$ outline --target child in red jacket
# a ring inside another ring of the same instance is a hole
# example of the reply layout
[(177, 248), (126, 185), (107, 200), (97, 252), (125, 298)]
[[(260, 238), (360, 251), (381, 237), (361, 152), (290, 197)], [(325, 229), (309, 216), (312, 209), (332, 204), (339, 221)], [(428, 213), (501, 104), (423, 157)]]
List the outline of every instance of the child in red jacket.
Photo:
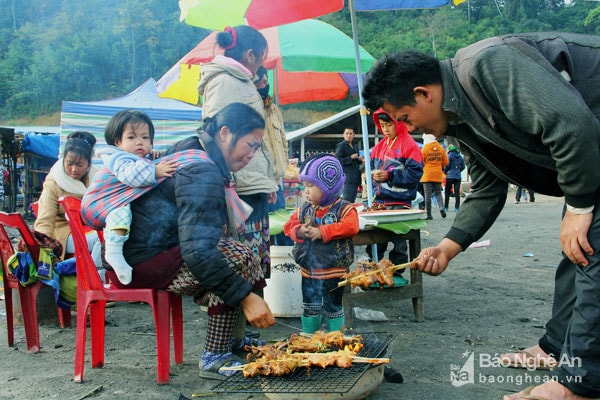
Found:
[[(405, 123), (395, 120), (381, 108), (373, 113), (373, 121), (384, 137), (370, 150), (370, 162), (372, 173), (372, 185), (375, 203), (383, 204), (389, 210), (411, 208), (411, 203), (416, 197), (419, 182), (423, 173), (422, 154), (417, 144), (409, 133)], [(408, 262), (408, 255), (407, 244), (405, 240), (393, 242), (394, 247), (389, 253), (389, 260), (396, 265)], [(377, 243), (377, 261), (382, 260), (389, 243)], [(403, 286), (409, 282), (403, 278), (399, 281), (397, 280), (396, 286)], [(372, 258), (372, 245), (367, 245), (367, 255)], [(401, 278), (402, 270), (396, 271), (395, 275)]]

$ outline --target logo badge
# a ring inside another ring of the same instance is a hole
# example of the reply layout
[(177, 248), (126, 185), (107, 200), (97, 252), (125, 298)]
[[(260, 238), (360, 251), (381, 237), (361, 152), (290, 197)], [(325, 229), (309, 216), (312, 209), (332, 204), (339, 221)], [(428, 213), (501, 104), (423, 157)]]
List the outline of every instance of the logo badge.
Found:
[(474, 352), (466, 351), (462, 356), (462, 357), (467, 359), (462, 366), (457, 364), (451, 364), (450, 367), (451, 372), (450, 376), (451, 384), (456, 387), (460, 387), (467, 384), (474, 384)]

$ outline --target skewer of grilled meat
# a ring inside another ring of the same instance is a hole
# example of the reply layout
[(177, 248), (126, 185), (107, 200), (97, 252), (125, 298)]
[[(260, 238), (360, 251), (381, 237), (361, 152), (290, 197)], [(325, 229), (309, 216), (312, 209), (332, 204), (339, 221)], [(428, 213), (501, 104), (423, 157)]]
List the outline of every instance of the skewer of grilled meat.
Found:
[(383, 259), (378, 263), (362, 261), (357, 262), (357, 268), (354, 270), (342, 276), (342, 281), (338, 282), (338, 287), (350, 284), (353, 288), (355, 287), (368, 288), (375, 283), (379, 283), (381, 289), (386, 285), (389, 287), (394, 287), (394, 280), (393, 273), (397, 270), (409, 267), (410, 263), (394, 265), (387, 259)]
[(266, 356), (242, 366), (223, 368), (230, 370), (241, 370), (244, 378), (259, 376), (285, 376), (294, 372), (297, 368), (304, 367), (308, 368), (313, 367), (325, 368), (330, 367), (347, 368), (351, 368), (354, 362), (361, 363), (368, 363), (377, 364), (390, 362), (389, 358), (369, 358), (356, 356), (352, 351), (342, 350), (342, 351), (323, 353), (293, 353), (280, 356), (275, 359), (270, 359)]

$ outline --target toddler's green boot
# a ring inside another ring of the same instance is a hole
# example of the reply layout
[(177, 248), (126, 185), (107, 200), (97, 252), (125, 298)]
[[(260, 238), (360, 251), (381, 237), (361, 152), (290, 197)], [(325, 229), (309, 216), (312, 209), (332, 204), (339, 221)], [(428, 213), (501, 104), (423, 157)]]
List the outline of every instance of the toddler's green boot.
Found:
[(342, 316), (343, 317), (332, 318), (328, 318), (326, 321), (328, 329), (329, 332), (336, 331), (341, 331), (344, 325), (344, 317)]
[(308, 334), (312, 334), (320, 328), (321, 324), (321, 316), (311, 316), (307, 317), (303, 316), (301, 317), (302, 331), (303, 332)]

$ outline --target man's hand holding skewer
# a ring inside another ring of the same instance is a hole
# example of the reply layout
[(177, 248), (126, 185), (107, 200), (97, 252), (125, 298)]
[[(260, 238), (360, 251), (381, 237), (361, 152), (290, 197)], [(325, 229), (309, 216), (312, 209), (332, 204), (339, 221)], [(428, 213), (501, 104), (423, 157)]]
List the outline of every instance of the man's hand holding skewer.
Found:
[(439, 275), (443, 273), (452, 259), (463, 250), (457, 243), (449, 239), (445, 238), (435, 247), (431, 247), (423, 249), (416, 259), (412, 260), (410, 268), (417, 270), (430, 275)]

